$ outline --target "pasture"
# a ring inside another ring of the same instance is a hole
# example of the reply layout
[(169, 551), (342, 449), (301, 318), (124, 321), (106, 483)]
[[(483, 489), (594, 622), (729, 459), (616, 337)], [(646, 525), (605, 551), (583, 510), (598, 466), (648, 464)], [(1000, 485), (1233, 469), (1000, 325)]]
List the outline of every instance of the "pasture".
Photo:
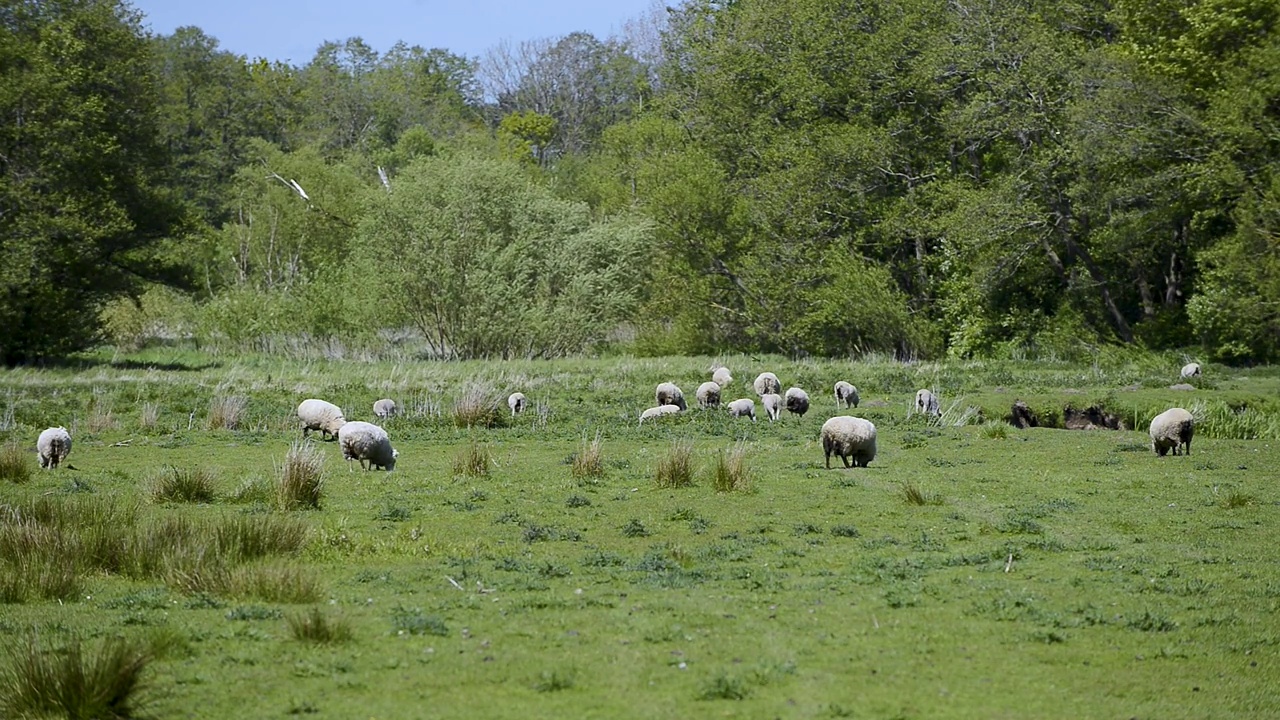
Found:
[[(1280, 718), (1280, 492), (1280, 371), (1209, 367), (1192, 390), (1171, 390), (1183, 362), (1172, 356), (1101, 354), (1096, 364), (835, 362), (741, 357), (442, 363), (221, 357), (159, 349), (64, 367), (0, 372), (0, 441), (20, 449), (28, 472), (0, 462), (0, 639), (4, 640), (2, 702), (21, 717), (24, 662), (126, 645), (145, 657), (141, 712), (161, 718), (287, 717), (370, 718), (668, 718), (681, 716), (823, 718)], [(308, 396), (337, 402), (350, 420), (371, 420), (374, 400), (393, 397), (403, 413), (383, 423), (400, 455), (395, 473), (353, 471), (334, 443), (302, 439), (293, 408)], [(752, 422), (697, 408), (692, 393), (719, 359), (735, 377), (723, 400), (754, 396), (750, 383), (764, 369), (810, 392), (810, 413)], [(837, 413), (868, 418), (878, 429), (878, 455), (868, 468), (824, 468), (818, 428)], [(1103, 407), (1135, 430), (1014, 429), (1002, 420), (1018, 398), (1054, 425), (1066, 405)], [(1199, 420), (1191, 455), (1159, 458), (1148, 447), (1146, 422), (1174, 405), (1188, 408)], [(290, 451), (318, 450), (322, 480), (318, 506), (282, 504), (279, 485)], [(66, 468), (37, 470), (34, 438), (48, 425), (66, 425), (75, 440)], [(691, 405), (689, 412), (637, 425), (659, 381), (680, 385)], [(945, 414), (934, 420), (909, 411), (917, 388), (936, 390)], [(859, 387), (861, 407), (837, 411), (830, 387), (841, 378)], [(528, 395), (529, 410), (511, 419), (504, 398), (515, 389)]]

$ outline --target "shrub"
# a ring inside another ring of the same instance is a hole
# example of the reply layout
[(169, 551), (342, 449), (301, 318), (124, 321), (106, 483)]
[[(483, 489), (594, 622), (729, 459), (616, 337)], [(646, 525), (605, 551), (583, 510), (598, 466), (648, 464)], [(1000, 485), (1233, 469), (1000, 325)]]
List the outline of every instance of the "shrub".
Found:
[(213, 472), (205, 468), (185, 469), (169, 466), (159, 476), (152, 480), (152, 498), (157, 502), (176, 502), (209, 503), (215, 499)]
[(59, 651), (52, 651), (42, 646), (37, 635), (33, 635), (9, 647), (9, 665), (0, 676), (0, 707), (8, 717), (57, 715), (77, 719), (124, 719), (138, 717), (145, 700), (144, 673), (152, 658), (150, 650), (132, 641), (121, 638), (107, 638), (94, 656), (86, 656), (77, 638)]
[(598, 431), (595, 437), (589, 444), (584, 436), (581, 450), (575, 455), (571, 467), (573, 477), (580, 479), (593, 478), (601, 478), (604, 474), (604, 465), (601, 450), (601, 439)]
[(33, 470), (29, 453), (24, 451), (17, 443), (11, 442), (5, 444), (0, 450), (0, 480), (16, 483), (23, 483), (29, 481), (33, 474)]
[(718, 492), (730, 492), (737, 491), (744, 492), (750, 490), (750, 473), (745, 460), (746, 452), (745, 445), (739, 441), (726, 456), (723, 452), (717, 456), (716, 464), (712, 467), (712, 486)]
[(677, 440), (673, 442), (672, 446), (666, 455), (659, 460), (655, 476), (655, 482), (658, 487), (663, 489), (688, 487), (693, 484), (694, 469), (692, 444), (686, 441)]
[(455, 476), (478, 477), (486, 477), (489, 473), (491, 459), (487, 448), (473, 441), (455, 455), (453, 462), (453, 472)]
[(312, 607), (306, 612), (287, 616), (287, 622), (292, 635), (297, 641), (321, 644), (330, 644), (346, 642), (352, 638), (353, 634), (349, 622), (341, 618), (331, 618), (327, 616), (317, 607)]
[(302, 442), (294, 442), (285, 459), (277, 489), (277, 503), (283, 509), (287, 510), (299, 508), (319, 508), (323, 493), (324, 475), (323, 471), (324, 455), (313, 445)]

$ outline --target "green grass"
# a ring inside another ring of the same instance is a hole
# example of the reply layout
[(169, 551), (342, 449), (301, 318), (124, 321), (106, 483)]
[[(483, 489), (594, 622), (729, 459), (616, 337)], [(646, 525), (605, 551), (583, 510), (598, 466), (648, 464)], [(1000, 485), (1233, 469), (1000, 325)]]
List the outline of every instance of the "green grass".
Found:
[(50, 648), (33, 632), (24, 639), (10, 644), (6, 666), (0, 670), (0, 707), (8, 718), (59, 716), (76, 719), (124, 720), (139, 717), (147, 702), (146, 670), (153, 659), (146, 644), (120, 638), (107, 638), (95, 652), (86, 652), (78, 639), (74, 638), (61, 648)]
[(215, 499), (216, 477), (214, 473), (206, 468), (185, 469), (171, 466), (160, 471), (158, 475), (151, 480), (152, 498), (155, 502), (209, 503)]
[[(1278, 717), (1275, 611), (1280, 580), (1272, 549), (1280, 512), (1272, 468), (1280, 467), (1280, 369), (1210, 367), (1195, 391), (1169, 391), (1182, 359), (1100, 353), (1095, 364), (787, 360), (779, 357), (629, 358), (451, 363), (216, 356), (157, 348), (122, 357), (90, 356), (80, 366), (0, 370), (0, 388), (13, 410), (13, 427), (0, 437), (31, 455), (38, 430), (109, 410), (115, 421), (75, 445), (75, 469), (0, 484), (0, 634), (19, 639), (38, 629), (42, 658), (62, 659), (74, 638), (85, 638), (79, 663), (90, 668), (107, 638), (121, 638), (147, 654), (145, 710), (155, 717), (223, 718), (240, 716), (401, 717), (414, 706), (434, 717), (573, 717), (586, 708), (603, 717), (1059, 717), (1267, 718)], [(828, 401), (778, 423), (742, 423), (718, 411), (692, 412), (638, 428), (634, 419), (662, 380), (696, 388), (717, 360), (745, 379), (767, 369), (818, 398), (838, 378), (856, 383), (864, 400), (855, 413), (878, 427), (878, 457), (864, 473), (824, 469), (818, 428), (838, 410)], [(278, 494), (298, 432), (292, 413), (300, 398), (329, 398), (358, 418), (380, 397), (406, 397), (406, 412), (387, 425), (400, 454), (395, 473), (325, 472), (341, 459), (336, 443), (311, 442), (293, 470), (318, 500), (284, 503)], [(1135, 430), (1081, 432), (1000, 426), (1015, 399), (1023, 399), (1049, 425), (1064, 407), (1100, 404)], [(458, 423), (451, 409), (466, 394), (499, 399), (516, 387), (539, 399), (546, 421)], [(1174, 405), (1188, 408), (1198, 420), (1192, 456), (1156, 458), (1145, 436), (1150, 417)], [(209, 500), (154, 502), (150, 482), (171, 468), (198, 469), (218, 481)], [(955, 417), (935, 425), (908, 413), (918, 387), (938, 387)], [(237, 428), (208, 431), (205, 410), (231, 393), (246, 399)], [(455, 473), (454, 460), (477, 447), (488, 454), (484, 479)], [(600, 456), (585, 474), (574, 467), (598, 442)], [(48, 707), (26, 715), (69, 715)]]
[(25, 483), (31, 479), (34, 471), (33, 462), (30, 452), (23, 450), (18, 444), (11, 442), (0, 446), (0, 482), (19, 483)]

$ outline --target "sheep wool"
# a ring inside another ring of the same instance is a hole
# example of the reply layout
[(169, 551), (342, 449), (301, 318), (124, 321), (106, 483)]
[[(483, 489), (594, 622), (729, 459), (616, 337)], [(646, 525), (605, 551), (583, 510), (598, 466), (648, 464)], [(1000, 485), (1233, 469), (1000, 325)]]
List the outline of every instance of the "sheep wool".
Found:
[(376, 417), (383, 418), (394, 417), (398, 412), (398, 407), (394, 400), (388, 399), (380, 399), (373, 404), (373, 413)]
[(722, 388), (727, 388), (733, 379), (732, 375), (727, 367), (718, 367), (713, 372), (711, 380)]
[(767, 394), (776, 394), (781, 392), (781, 388), (780, 381), (774, 373), (768, 372), (762, 372), (755, 380), (753, 384), (753, 388), (758, 396), (762, 397)]
[(642, 425), (645, 421), (669, 415), (677, 414), (682, 411), (680, 407), (672, 404), (665, 404), (643, 410), (639, 418), (639, 424)]
[(1193, 362), (1185, 365), (1180, 372), (1180, 378), (1185, 379), (1195, 377), (1199, 377), (1201, 374), (1201, 366), (1197, 363)]
[(842, 380), (835, 383), (834, 391), (837, 407), (850, 407), (857, 408), (860, 401), (859, 394), (857, 388), (848, 382)]
[(656, 405), (660, 406), (667, 405), (676, 406), (682, 411), (687, 409), (686, 401), (680, 388), (673, 383), (665, 382), (658, 385), (655, 392)]
[(845, 467), (866, 467), (876, 456), (876, 430), (874, 424), (867, 420), (851, 416), (836, 416), (826, 421), (821, 430), (821, 439), (827, 468), (830, 468), (830, 458), (833, 453), (840, 457)]
[(915, 399), (915, 410), (917, 412), (936, 417), (941, 415), (939, 399), (933, 392), (927, 389), (922, 389), (917, 391)]
[(527, 398), (522, 392), (515, 392), (510, 394), (507, 401), (513, 417), (521, 413), (526, 409), (527, 403)]
[(338, 431), (346, 422), (343, 412), (338, 406), (320, 399), (308, 399), (301, 402), (297, 409), (297, 415), (303, 424), (304, 439), (310, 431), (315, 430), (320, 431), (324, 439), (337, 436)]
[(1180, 454), (1180, 448), (1185, 448), (1184, 454), (1189, 456), (1191, 442), (1194, 432), (1194, 419), (1188, 411), (1182, 408), (1171, 408), (1156, 416), (1151, 422), (1149, 430), (1153, 451), (1159, 456), (1164, 457), (1171, 449), (1175, 456)]
[(784, 398), (784, 403), (786, 408), (790, 413), (798, 415), (802, 417), (808, 411), (810, 403), (808, 395), (803, 389), (796, 387), (791, 387), (786, 392)]
[(384, 429), (371, 423), (360, 421), (352, 421), (344, 424), (338, 431), (338, 439), (345, 461), (358, 460), (363, 468), (369, 470), (381, 468), (389, 472), (394, 470), (399, 452), (393, 448), (390, 440)]
[(771, 421), (776, 421), (779, 417), (783, 403), (782, 396), (776, 393), (767, 393), (761, 396), (761, 403)]
[(721, 397), (721, 386), (717, 383), (713, 381), (701, 383), (695, 393), (699, 406), (706, 408), (708, 407), (713, 408), (719, 406)]
[(750, 417), (752, 422), (756, 422), (755, 404), (754, 401), (748, 398), (743, 398), (732, 401), (728, 405), (728, 409), (731, 417)]
[(69, 433), (63, 426), (48, 428), (40, 433), (37, 442), (37, 451), (41, 468), (56, 469), (71, 451), (72, 441)]

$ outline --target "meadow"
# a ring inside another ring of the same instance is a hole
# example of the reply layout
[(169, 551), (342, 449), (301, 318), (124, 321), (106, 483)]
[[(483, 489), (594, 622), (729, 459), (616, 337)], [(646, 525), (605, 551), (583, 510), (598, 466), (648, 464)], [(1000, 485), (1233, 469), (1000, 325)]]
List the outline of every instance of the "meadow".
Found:
[[(1092, 365), (1046, 362), (795, 361), (777, 357), (630, 358), (458, 363), (211, 355), (160, 347), (131, 354), (102, 353), (65, 366), (0, 370), (0, 710), (13, 717), (668, 718), (693, 714), (748, 718), (1280, 718), (1280, 494), (1280, 369), (1208, 367), (1189, 390), (1171, 390), (1185, 357), (1102, 351)], [(810, 392), (810, 413), (754, 423), (702, 408), (638, 426), (658, 382), (675, 381), (688, 399), (720, 361), (736, 378), (723, 400), (752, 396), (750, 381), (764, 369)], [(371, 420), (374, 400), (393, 397), (403, 413), (383, 423), (400, 453), (395, 473), (365, 472), (343, 460), (336, 443), (303, 438), (293, 408), (308, 396), (339, 403), (349, 419)], [(837, 413), (864, 416), (878, 426), (878, 455), (868, 468), (825, 468), (818, 429)], [(1125, 430), (1014, 429), (1004, 419), (1019, 398), (1056, 426), (1066, 406), (1104, 408), (1125, 422)], [(1191, 409), (1199, 424), (1190, 456), (1157, 457), (1148, 447), (1147, 422), (1174, 405)], [(38, 470), (34, 438), (49, 425), (66, 425), (75, 440), (66, 468)], [(938, 391), (945, 414), (931, 419), (910, 411), (918, 387)], [(842, 378), (859, 387), (860, 408), (838, 411), (830, 387)], [(503, 400), (516, 389), (529, 396), (529, 410), (512, 419)], [(97, 687), (101, 710), (82, 706)]]

